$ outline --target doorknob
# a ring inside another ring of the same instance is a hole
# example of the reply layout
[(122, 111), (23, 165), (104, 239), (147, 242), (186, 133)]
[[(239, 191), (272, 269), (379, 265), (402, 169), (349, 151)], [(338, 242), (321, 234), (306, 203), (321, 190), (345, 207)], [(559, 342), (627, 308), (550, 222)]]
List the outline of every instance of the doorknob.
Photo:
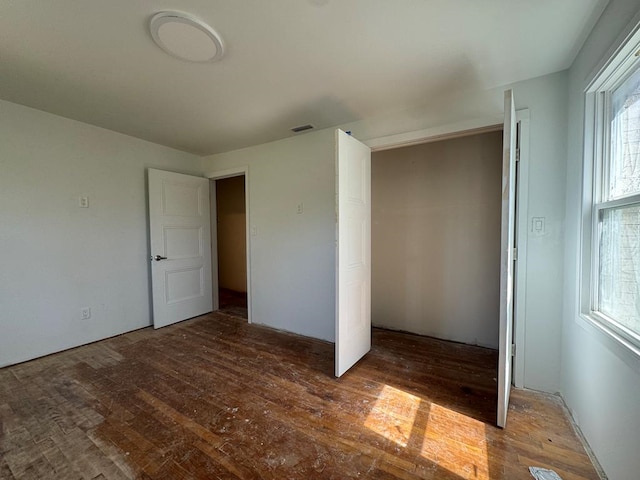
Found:
[(157, 261), (164, 260), (168, 258), (163, 256), (157, 255), (153, 258)]

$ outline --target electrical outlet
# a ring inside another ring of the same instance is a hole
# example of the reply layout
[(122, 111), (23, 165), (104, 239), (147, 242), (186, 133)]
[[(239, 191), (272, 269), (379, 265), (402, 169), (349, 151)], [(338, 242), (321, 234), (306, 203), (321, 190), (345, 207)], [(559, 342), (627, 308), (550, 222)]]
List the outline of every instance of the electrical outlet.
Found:
[(303, 203), (299, 203), (297, 206), (296, 214), (302, 214), (304, 211), (304, 207)]
[(88, 208), (89, 206), (89, 197), (87, 196), (80, 196), (79, 199), (79, 207), (82, 208)]
[(91, 308), (89, 307), (85, 307), (81, 309), (81, 318), (82, 320), (86, 320), (91, 318)]

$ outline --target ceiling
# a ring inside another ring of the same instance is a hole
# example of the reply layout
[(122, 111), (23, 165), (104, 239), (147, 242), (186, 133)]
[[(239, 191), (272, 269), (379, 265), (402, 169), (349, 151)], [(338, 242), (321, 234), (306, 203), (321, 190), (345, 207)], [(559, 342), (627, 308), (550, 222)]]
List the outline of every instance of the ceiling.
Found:
[[(495, 87), (567, 69), (608, 0), (122, 0), (0, 0), (0, 98), (200, 155), (226, 151), (291, 136), (290, 128), (308, 123), (324, 128), (423, 105), (435, 98), (460, 91)], [(226, 45), (226, 56), (217, 63), (190, 63), (167, 55), (153, 43), (147, 24), (154, 13), (165, 10), (179, 10), (209, 23), (222, 37)]]

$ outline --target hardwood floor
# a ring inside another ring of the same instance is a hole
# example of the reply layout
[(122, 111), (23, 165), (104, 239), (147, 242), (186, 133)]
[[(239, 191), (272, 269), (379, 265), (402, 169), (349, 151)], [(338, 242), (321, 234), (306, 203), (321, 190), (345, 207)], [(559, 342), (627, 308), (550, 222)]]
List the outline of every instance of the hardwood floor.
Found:
[(594, 479), (598, 477), (568, 421), (561, 402), (555, 397), (515, 389), (505, 431), (494, 427), (496, 355), (493, 351), (411, 335), (375, 329), (373, 351), (341, 379), (333, 378), (333, 345), (248, 324), (243, 320), (218, 312), (159, 330), (146, 329), (0, 370), (0, 479), (260, 479), (336, 479), (359, 478), (382, 479), (531, 479), (527, 466), (540, 466), (556, 470), (564, 480)]
[(240, 292), (224, 288), (219, 288), (219, 310), (221, 313), (225, 313), (229, 315), (248, 319), (247, 296), (247, 292)]

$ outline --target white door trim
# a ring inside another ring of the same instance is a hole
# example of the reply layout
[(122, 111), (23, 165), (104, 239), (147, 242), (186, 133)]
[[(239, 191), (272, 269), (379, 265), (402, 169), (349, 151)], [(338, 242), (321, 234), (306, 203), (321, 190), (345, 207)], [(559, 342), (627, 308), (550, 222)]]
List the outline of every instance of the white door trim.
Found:
[[(252, 302), (251, 261), (250, 198), (250, 187), (249, 166), (241, 166), (227, 169), (210, 171), (205, 173), (205, 177), (212, 181), (243, 175), (245, 179), (245, 205), (246, 223), (245, 227), (246, 241), (247, 287), (247, 303), (248, 323), (252, 323)], [(212, 217), (212, 263), (215, 268), (214, 272), (217, 272), (217, 235), (216, 223), (215, 198), (214, 194), (211, 201), (212, 207), (211, 217)], [(214, 273), (212, 291), (214, 310), (219, 309), (218, 278)], [(215, 194), (215, 188), (212, 192)]]
[(529, 182), (530, 113), (529, 108), (516, 110), (516, 120), (519, 125), (519, 154), (517, 186), (516, 227), (517, 256), (514, 299), (515, 303), (514, 316), (514, 339), (516, 350), (513, 360), (513, 382), (515, 387), (521, 388), (525, 387), (525, 361), (526, 339), (526, 289), (527, 245), (529, 226), (528, 216)]
[(370, 147), (373, 152), (415, 145), (437, 141), (490, 132), (499, 130), (503, 128), (504, 119), (502, 115), (498, 115), (463, 121), (416, 131), (407, 132), (381, 137), (370, 139), (362, 142)]
[[(521, 388), (525, 386), (526, 306), (526, 270), (528, 227), (528, 203), (529, 191), (528, 187), (529, 165), (529, 143), (530, 113), (528, 108), (516, 110), (516, 118), (520, 125), (520, 159), (517, 200), (518, 204), (516, 215), (517, 228), (518, 258), (515, 299), (516, 307), (514, 314), (514, 321), (516, 352), (514, 358), (514, 385)], [(504, 117), (502, 115), (490, 116), (414, 131), (379, 137), (363, 141), (374, 152), (456, 138), (499, 130), (503, 128)]]

